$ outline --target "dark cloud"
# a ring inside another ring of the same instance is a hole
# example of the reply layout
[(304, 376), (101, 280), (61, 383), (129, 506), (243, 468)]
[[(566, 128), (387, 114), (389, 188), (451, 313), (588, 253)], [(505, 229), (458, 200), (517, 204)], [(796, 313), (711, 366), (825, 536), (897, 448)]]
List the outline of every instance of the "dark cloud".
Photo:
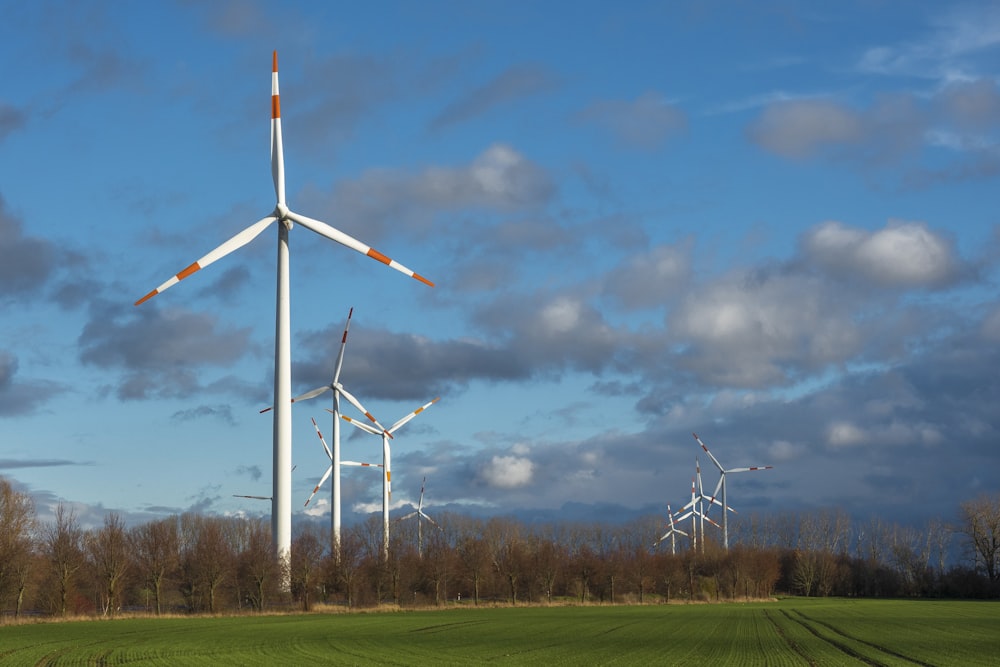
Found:
[(554, 90), (558, 84), (558, 80), (542, 66), (535, 64), (519, 64), (510, 67), (482, 86), (472, 90), (447, 106), (431, 121), (430, 128), (435, 131), (478, 117), (500, 106), (514, 102), (525, 97)]
[(25, 235), (22, 223), (8, 210), (5, 201), (0, 196), (0, 297), (10, 297), (19, 298), (37, 293), (55, 273), (59, 257), (57, 251), (49, 241)]
[(27, 115), (22, 109), (0, 101), (0, 145), (7, 138), (22, 128), (27, 124)]
[[(786, 158), (798, 160), (818, 158), (859, 166), (866, 170), (885, 170), (905, 166), (899, 173), (899, 184), (910, 189), (947, 182), (988, 178), (996, 174), (1000, 164), (996, 151), (1000, 136), (1000, 122), (996, 112), (1000, 107), (1000, 88), (988, 78), (947, 85), (928, 98), (906, 93), (883, 94), (866, 107), (856, 108), (832, 99), (804, 99), (784, 100), (769, 105), (745, 128), (748, 139), (762, 149)], [(930, 150), (945, 149), (944, 167), (940, 155), (932, 159)]]
[(211, 406), (203, 405), (197, 407), (175, 412), (171, 417), (172, 421), (181, 422), (191, 421), (206, 418), (215, 418), (221, 420), (230, 425), (235, 425), (231, 406), (227, 405), (219, 405)]
[(645, 150), (658, 150), (671, 138), (685, 131), (687, 127), (687, 119), (685, 113), (657, 93), (647, 92), (630, 101), (618, 100), (604, 100), (596, 102), (575, 116), (579, 122), (595, 124), (609, 130), (619, 143), (629, 148)]
[(32, 468), (40, 468), (70, 466), (88, 466), (94, 464), (91, 462), (83, 462), (61, 459), (0, 459), (0, 470), (10, 470)]
[(194, 372), (208, 366), (229, 366), (246, 354), (249, 347), (249, 328), (220, 330), (215, 316), (178, 309), (159, 310), (151, 303), (139, 308), (105, 302), (96, 302), (92, 305), (90, 317), (78, 339), (81, 362), (106, 369), (116, 369), (126, 371), (116, 390), (121, 399), (141, 399), (156, 396), (188, 396), (201, 388)]
[(49, 400), (55, 396), (66, 391), (66, 387), (62, 384), (50, 381), (34, 379), (21, 379), (17, 378), (19, 366), (18, 358), (10, 352), (5, 350), (0, 350), (0, 416), (21, 416), (36, 413)]

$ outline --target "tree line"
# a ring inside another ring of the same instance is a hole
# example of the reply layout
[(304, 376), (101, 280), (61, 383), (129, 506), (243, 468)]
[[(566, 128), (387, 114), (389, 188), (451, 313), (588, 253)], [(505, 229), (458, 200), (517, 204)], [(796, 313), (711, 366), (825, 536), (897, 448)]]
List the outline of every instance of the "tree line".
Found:
[[(381, 516), (374, 516), (343, 531), (340, 554), (331, 554), (329, 531), (316, 523), (298, 526), (287, 571), (282, 571), (273, 553), (269, 523), (261, 518), (183, 514), (128, 527), (119, 513), (107, 513), (102, 526), (84, 530), (72, 510), (59, 505), (51, 524), (37, 522), (30, 498), (0, 477), (0, 612), (16, 617), (28, 614), (113, 616), (124, 612), (169, 613), (224, 613), (284, 609), (309, 609), (318, 603), (349, 608), (395, 605), (565, 603), (635, 603), (761, 599), (776, 595), (1000, 598), (1000, 496), (983, 496), (961, 504), (955, 524), (934, 520), (919, 528), (886, 523), (876, 517), (860, 523), (837, 509), (750, 517), (730, 523), (730, 549), (723, 549), (718, 531), (710, 526), (694, 550), (690, 538), (679, 536), (656, 543), (666, 529), (664, 518), (649, 516), (621, 525), (570, 523), (531, 525), (509, 517), (477, 518), (451, 513), (439, 515), (435, 523), (394, 522), (388, 559), (383, 556)], [(690, 534), (700, 525), (678, 527)]]

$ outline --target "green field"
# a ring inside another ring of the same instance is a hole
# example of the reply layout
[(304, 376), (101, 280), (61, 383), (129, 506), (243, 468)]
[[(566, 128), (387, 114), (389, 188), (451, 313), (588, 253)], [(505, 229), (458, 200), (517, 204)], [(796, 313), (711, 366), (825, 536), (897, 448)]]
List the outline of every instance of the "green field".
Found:
[(452, 608), (448, 610), (201, 618), (142, 618), (0, 626), (0, 665), (295, 665), (318, 664), (361, 665), (465, 665), (479, 663), (565, 665), (678, 665), (698, 662), (711, 665), (996, 665), (1000, 659), (1000, 602), (785, 599), (780, 601), (744, 604), (491, 608)]

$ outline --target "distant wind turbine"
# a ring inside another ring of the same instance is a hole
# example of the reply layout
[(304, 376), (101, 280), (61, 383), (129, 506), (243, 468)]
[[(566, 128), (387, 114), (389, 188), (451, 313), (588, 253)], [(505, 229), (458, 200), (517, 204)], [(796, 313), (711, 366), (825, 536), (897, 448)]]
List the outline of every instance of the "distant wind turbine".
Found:
[(389, 445), (389, 441), (393, 433), (436, 402), (441, 399), (438, 397), (403, 417), (387, 429), (379, 430), (363, 422), (358, 421), (342, 414), (341, 418), (362, 430), (381, 437), (383, 448), (383, 465), (384, 469), (383, 480), (383, 560), (388, 561), (389, 533), (389, 510), (391, 498), (391, 453)]
[(277, 55), (275, 50), (272, 58), (271, 131), (271, 168), (276, 200), (275, 208), (270, 214), (237, 234), (138, 300), (135, 305), (139, 305), (212, 263), (247, 244), (275, 222), (278, 233), (274, 382), (272, 535), (278, 559), (285, 565), (289, 563), (291, 543), (291, 415), (289, 233), (295, 222), (318, 234), (387, 265), (430, 286), (432, 282), (347, 234), (325, 223), (291, 211), (286, 203)]
[[(674, 520), (679, 522), (689, 517), (692, 519), (692, 549), (698, 552), (699, 546), (702, 553), (704, 552), (704, 535), (703, 522), (707, 521), (717, 527), (721, 526), (703, 513), (700, 506), (701, 499), (696, 493), (696, 480), (693, 476), (691, 488), (691, 500), (683, 507), (678, 512)], [(702, 527), (700, 539), (698, 533), (698, 525), (695, 520), (700, 518), (702, 521)]]
[(436, 527), (441, 528), (435, 521), (422, 510), (423, 501), (425, 489), (426, 475), (422, 481), (418, 504), (416, 510), (400, 518), (400, 522), (407, 520), (411, 518), (416, 518), (417, 522), (418, 540), (418, 557), (422, 558), (422, 547), (423, 543), (422, 536), (422, 519), (426, 520)]
[(667, 508), (668, 528), (667, 532), (663, 535), (652, 545), (654, 549), (668, 537), (670, 538), (671, 546), (671, 554), (676, 555), (675, 535), (678, 534), (688, 537), (689, 534), (677, 528), (675, 522), (674, 517), (669, 504), (668, 503)]
[(696, 433), (693, 433), (694, 438), (708, 455), (720, 472), (720, 479), (714, 492), (712, 498), (712, 503), (718, 495), (721, 487), (721, 503), (723, 507), (723, 541), (724, 549), (728, 551), (728, 512), (726, 476), (730, 473), (735, 473), (773, 469), (773, 466), (760, 466), (726, 469), (722, 466), (719, 462)]

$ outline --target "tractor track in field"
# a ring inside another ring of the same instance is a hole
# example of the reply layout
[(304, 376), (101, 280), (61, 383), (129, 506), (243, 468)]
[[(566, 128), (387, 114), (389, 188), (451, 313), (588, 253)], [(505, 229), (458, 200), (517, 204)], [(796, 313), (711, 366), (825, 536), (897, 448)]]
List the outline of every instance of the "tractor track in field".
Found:
[(409, 630), (410, 633), (419, 633), (424, 634), (441, 632), (447, 630), (457, 627), (464, 627), (486, 623), (488, 621), (482, 620), (470, 620), (457, 622), (443, 623), (426, 626)]
[(858, 643), (890, 656), (924, 667), (935, 667), (930, 663), (924, 662), (892, 650), (878, 644), (860, 639), (846, 633), (829, 623), (814, 619), (799, 611), (792, 612), (787, 610), (780, 611), (789, 621), (796, 623), (805, 629), (816, 638), (823, 641), (856, 660), (875, 667), (889, 667), (885, 664), (876, 659), (862, 654), (847, 644), (832, 638), (824, 636), (818, 631), (817, 626), (821, 627), (832, 633), (849, 641)]
[(814, 623), (822, 626), (834, 633), (845, 638), (865, 645), (892, 656), (923, 667), (936, 667), (931, 663), (925, 662), (907, 655), (898, 652), (881, 645), (852, 636), (844, 632), (828, 622), (816, 620), (808, 616), (799, 610), (797, 614), (810, 623)]
[(825, 637), (810, 623), (809, 619), (797, 617), (793, 616), (789, 611), (783, 610), (779, 610), (788, 620), (801, 626), (816, 638), (829, 644), (846, 655), (866, 664), (876, 667), (889, 667), (883, 663), (863, 655), (859, 653), (847, 645), (832, 639)]
[(808, 662), (811, 667), (817, 667), (818, 663), (807, 654), (797, 642), (787, 636), (780, 624), (775, 621), (767, 610), (764, 610), (764, 616), (774, 627), (777, 633), (785, 643), (798, 655)]

